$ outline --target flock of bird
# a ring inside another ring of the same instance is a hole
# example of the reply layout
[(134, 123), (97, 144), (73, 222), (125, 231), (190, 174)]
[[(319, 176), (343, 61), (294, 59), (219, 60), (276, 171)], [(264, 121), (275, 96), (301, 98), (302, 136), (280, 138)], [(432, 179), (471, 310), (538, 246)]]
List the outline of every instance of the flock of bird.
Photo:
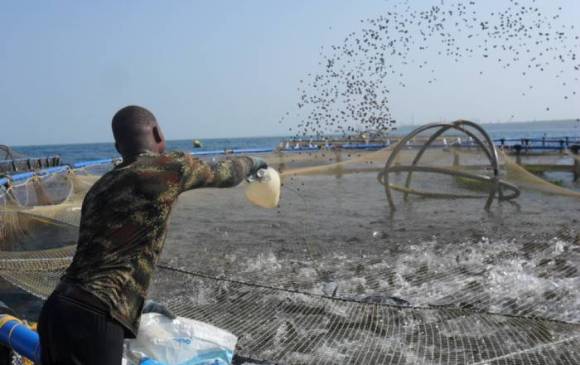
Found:
[[(478, 57), (487, 62), (494, 62), (524, 78), (521, 92), (523, 96), (536, 86), (524, 83), (527, 75), (536, 72), (552, 72), (561, 86), (562, 97), (567, 100), (576, 96), (577, 73), (571, 80), (568, 73), (580, 71), (580, 65), (576, 53), (579, 38), (573, 25), (562, 24), (561, 18), (562, 8), (556, 7), (550, 11), (541, 8), (538, 0), (506, 0), (500, 9), (483, 13), (475, 1), (441, 1), (422, 10), (409, 4), (410, 0), (400, 0), (386, 13), (375, 17), (361, 20), (361, 29), (348, 34), (342, 43), (321, 51), (320, 71), (312, 74), (300, 82), (297, 114), (287, 113), (280, 121), (291, 118), (299, 120), (298, 126), (289, 130), (297, 136), (320, 136), (332, 133), (350, 134), (365, 131), (385, 132), (396, 122), (390, 108), (390, 95), (395, 87), (406, 87), (405, 75), (415, 67), (431, 75), (425, 82), (430, 85), (437, 81), (437, 68), (433, 62), (434, 57), (444, 57), (453, 62), (461, 62)], [(483, 75), (483, 70), (475, 70)]]

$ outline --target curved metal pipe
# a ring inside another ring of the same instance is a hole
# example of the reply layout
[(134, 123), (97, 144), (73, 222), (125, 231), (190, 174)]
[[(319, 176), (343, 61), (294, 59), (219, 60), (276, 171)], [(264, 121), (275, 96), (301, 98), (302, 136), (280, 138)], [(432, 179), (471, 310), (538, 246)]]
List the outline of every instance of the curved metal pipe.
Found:
[[(499, 160), (496, 147), (488, 133), (480, 126), (473, 122), (465, 120), (458, 120), (451, 123), (433, 123), (425, 125), (416, 129), (401, 139), (393, 149), (391, 154), (387, 160), (383, 172), (378, 177), (380, 183), (384, 185), (385, 191), (389, 205), (392, 210), (396, 209), (393, 199), (391, 189), (403, 192), (405, 200), (411, 194), (418, 194), (416, 190), (410, 189), (413, 172), (418, 171), (438, 173), (464, 177), (486, 182), (492, 184), (486, 199), (485, 210), (489, 209), (496, 195), (499, 201), (515, 199), (520, 193), (518, 187), (499, 180)], [(493, 170), (493, 177), (468, 173), (463, 173), (453, 170), (438, 168), (428, 168), (417, 166), (422, 156), (435, 140), (449, 129), (455, 129), (472, 138), (475, 142), (485, 153)], [(440, 128), (432, 134), (416, 155), (410, 166), (391, 166), (403, 147), (420, 133), (436, 128)], [(389, 184), (389, 176), (390, 172), (408, 172), (404, 187)], [(450, 197), (468, 197), (464, 194), (444, 194), (419, 192), (420, 194), (433, 196), (434, 195)], [(502, 187), (512, 191), (512, 195), (504, 196)]]
[(491, 162), (494, 173), (495, 180), (494, 183), (494, 187), (491, 191), (487, 201), (486, 202), (485, 209), (487, 210), (490, 208), (496, 193), (500, 191), (499, 176), (499, 166), (497, 150), (493, 141), (489, 135), (482, 127), (475, 123), (470, 121), (464, 120), (461, 120), (454, 122), (455, 125), (464, 124), (469, 126), (477, 130), (484, 138), (490, 147), (493, 154), (493, 158)]
[(427, 130), (438, 127), (444, 127), (448, 125), (447, 123), (432, 123), (420, 127), (416, 129), (406, 136), (401, 139), (394, 147), (386, 162), (384, 172), (385, 170), (384, 177), (385, 183), (384, 185), (387, 198), (389, 205), (392, 210), (396, 210), (392, 195), (389, 186), (389, 181), (388, 171), (393, 162), (395, 158), (398, 154), (403, 146), (409, 141), (417, 135)]
[[(495, 179), (489, 176), (473, 174), (467, 172), (438, 167), (418, 166), (394, 166), (388, 173), (415, 171), (413, 172), (421, 172), (441, 174), (472, 179), (486, 183), (493, 184)], [(409, 194), (440, 198), (483, 198), (487, 195), (461, 194), (435, 193), (421, 191), (402, 186), (395, 185), (391, 184), (389, 187), (394, 190)], [(501, 186), (512, 192), (511, 194), (503, 196), (503, 201), (513, 200), (519, 197), (520, 191), (518, 187), (505, 181), (499, 181)], [(380, 172), (378, 177), (379, 183), (384, 184), (384, 172)]]
[[(478, 138), (476, 135), (465, 129), (455, 124), (451, 124), (444, 127), (440, 127), (440, 129), (432, 135), (417, 154), (414, 159), (411, 165), (416, 166), (420, 159), (423, 155), (426, 150), (437, 138), (445, 132), (450, 129), (455, 129), (467, 135), (475, 140), (477, 144), (481, 147), (489, 159), (491, 164), (493, 165), (493, 155)], [(405, 187), (409, 188), (410, 186), (413, 171), (409, 171), (407, 177), (405, 184)], [(403, 196), (406, 201), (408, 193)]]

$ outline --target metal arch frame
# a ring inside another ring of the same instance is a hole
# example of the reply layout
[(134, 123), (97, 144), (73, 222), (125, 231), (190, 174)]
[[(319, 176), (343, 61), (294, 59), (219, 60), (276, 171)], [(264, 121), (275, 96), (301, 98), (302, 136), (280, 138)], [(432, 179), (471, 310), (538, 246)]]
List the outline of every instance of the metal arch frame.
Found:
[(14, 157), (12, 149), (9, 146), (0, 144), (0, 152), (4, 153), (4, 158), (3, 156), (2, 160), (12, 160)]
[[(476, 123), (465, 120), (458, 120), (451, 123), (432, 123), (419, 127), (400, 140), (393, 150), (386, 162), (384, 170), (378, 177), (380, 183), (384, 185), (385, 191), (389, 205), (392, 210), (396, 209), (393, 199), (391, 190), (403, 191), (405, 201), (409, 194), (444, 198), (467, 198), (484, 197), (479, 195), (428, 193), (410, 189), (413, 172), (430, 172), (470, 178), (481, 181), (489, 182), (491, 186), (484, 208), (488, 211), (497, 193), (499, 201), (515, 199), (521, 193), (516, 186), (500, 180), (499, 175), (499, 160), (497, 151), (492, 139), (486, 131)], [(450, 129), (456, 130), (472, 138), (485, 153), (493, 170), (493, 177), (433, 167), (429, 168), (424, 168), (417, 165), (424, 153), (433, 143), (437, 138)], [(437, 129), (418, 152), (410, 166), (392, 166), (397, 156), (405, 145), (419, 134), (432, 129)], [(393, 172), (408, 172), (404, 187), (394, 186), (389, 183), (389, 175)], [(512, 194), (504, 195), (503, 188), (510, 190)], [(468, 129), (473, 128), (477, 133)]]

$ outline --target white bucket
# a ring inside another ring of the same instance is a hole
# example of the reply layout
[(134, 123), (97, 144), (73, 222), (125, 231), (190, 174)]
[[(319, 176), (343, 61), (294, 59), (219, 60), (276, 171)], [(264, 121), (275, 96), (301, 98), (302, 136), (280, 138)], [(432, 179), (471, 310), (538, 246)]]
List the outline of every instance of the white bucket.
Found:
[(258, 171), (257, 178), (249, 183), (246, 188), (245, 193), (247, 200), (258, 207), (267, 208), (273, 208), (277, 207), (279, 202), (281, 185), (280, 176), (276, 170), (270, 167), (266, 169), (262, 169)]

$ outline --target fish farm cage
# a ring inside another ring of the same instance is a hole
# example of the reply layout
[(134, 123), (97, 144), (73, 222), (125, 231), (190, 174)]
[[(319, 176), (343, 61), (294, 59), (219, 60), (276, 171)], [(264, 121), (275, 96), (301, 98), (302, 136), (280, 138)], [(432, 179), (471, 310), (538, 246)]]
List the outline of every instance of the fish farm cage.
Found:
[[(404, 204), (411, 200), (419, 206), (427, 199), (482, 200), (479, 206), (493, 212), (495, 206), (516, 204), (528, 190), (564, 199), (580, 199), (580, 192), (548, 181), (520, 161), (513, 160), (507, 152), (519, 144), (530, 149), (558, 149), (560, 157), (567, 159), (566, 171), (573, 172), (579, 160), (572, 148), (579, 141), (569, 138), (564, 145), (552, 140), (492, 140), (480, 126), (468, 121), (423, 126), (405, 137), (382, 144), (347, 144), (328, 150), (319, 147), (269, 148), (192, 152), (200, 158), (256, 153), (281, 172), (287, 200), (298, 188), (306, 190), (308, 185), (340, 187), (337, 176), (348, 176), (353, 185), (364, 179), (369, 191), (381, 191), (382, 200), (357, 194), (339, 199), (367, 199), (358, 211), (326, 209), (315, 195), (303, 198), (304, 210), (290, 211), (284, 197), (279, 211), (300, 223), (295, 226), (255, 212), (254, 225), (265, 221), (286, 236), (297, 236), (296, 230), (307, 225), (299, 215), (314, 211), (311, 221), (319, 229), (295, 248), (281, 245), (280, 252), (287, 252), (287, 260), (265, 254), (277, 241), (253, 241), (248, 232), (239, 232), (251, 245), (220, 246), (216, 241), (232, 242), (231, 233), (223, 230), (199, 239), (199, 261), (183, 264), (183, 254), (165, 258), (159, 263), (150, 296), (167, 305), (176, 315), (211, 323), (239, 336), (235, 362), (275, 364), (580, 364), (580, 307), (578, 297), (580, 251), (574, 237), (565, 240), (509, 241), (494, 245), (483, 239), (449, 248), (435, 241), (403, 242), (396, 250), (385, 243), (385, 233), (375, 232), (368, 242), (355, 235), (359, 226), (358, 218), (382, 205), (384, 211), (405, 214)], [(50, 294), (74, 256), (82, 199), (91, 186), (119, 161), (114, 158), (39, 169), (0, 178), (0, 278), (42, 300)], [(315, 243), (315, 239), (335, 240), (331, 230), (351, 224), (353, 237), (331, 248)], [(216, 195), (195, 195), (208, 212)], [(481, 260), (452, 253), (454, 249), (480, 256)], [(509, 275), (502, 271), (508, 263), (519, 274)], [(223, 248), (209, 258), (201, 253)], [(440, 181), (452, 181), (452, 191)], [(253, 262), (242, 260), (245, 254), (254, 258)], [(439, 176), (422, 180), (422, 174)]]

